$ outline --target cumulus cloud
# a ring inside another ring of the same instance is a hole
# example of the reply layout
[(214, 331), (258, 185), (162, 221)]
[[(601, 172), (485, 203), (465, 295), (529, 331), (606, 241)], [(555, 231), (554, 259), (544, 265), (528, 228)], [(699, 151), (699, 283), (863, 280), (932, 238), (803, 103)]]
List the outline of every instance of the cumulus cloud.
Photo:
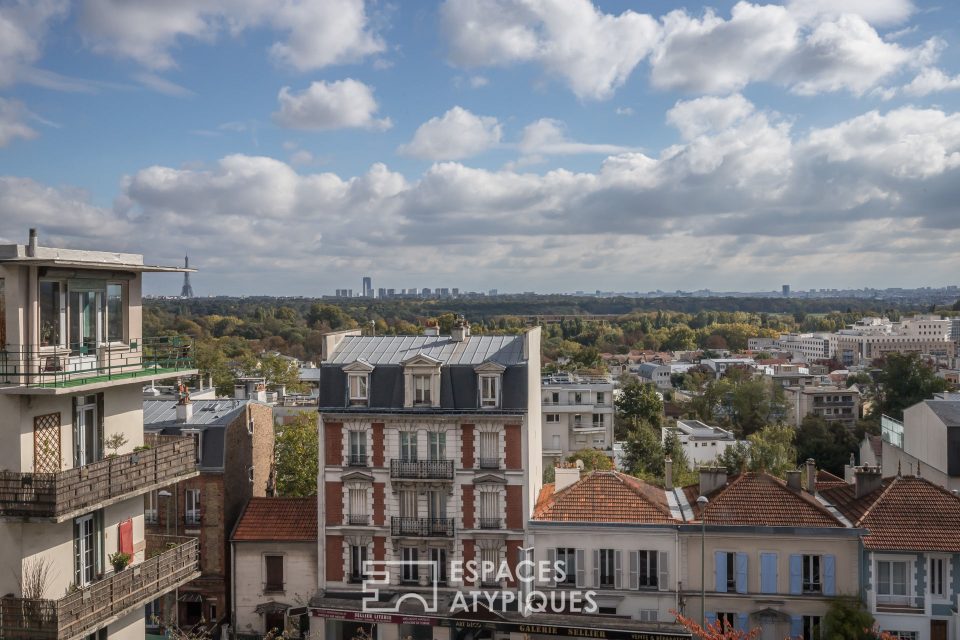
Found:
[(379, 107), (374, 97), (372, 88), (357, 80), (349, 78), (343, 80), (331, 82), (320, 81), (314, 82), (304, 91), (297, 93), (286, 87), (281, 88), (278, 96), (279, 110), (273, 113), (273, 120), (280, 126), (293, 129), (312, 130), (324, 130), (348, 128), (358, 128), (374, 130), (387, 130), (393, 125), (389, 118), (375, 118)]
[(787, 4), (789, 11), (799, 19), (806, 22), (810, 22), (827, 17), (835, 18), (843, 14), (856, 14), (871, 24), (882, 26), (886, 26), (898, 24), (910, 17), (916, 9), (911, 0), (844, 0), (840, 3), (833, 0), (790, 0)]
[(960, 75), (950, 76), (938, 68), (932, 67), (928, 67), (921, 70), (920, 72), (913, 80), (903, 87), (903, 92), (909, 95), (916, 96), (925, 96), (931, 93), (960, 89)]
[(556, 119), (542, 118), (524, 128), (519, 145), (521, 153), (534, 156), (547, 155), (598, 154), (608, 155), (622, 153), (630, 149), (619, 145), (583, 143), (572, 140), (566, 136), (564, 123)]
[(549, 74), (560, 77), (578, 97), (588, 99), (607, 99), (625, 82), (639, 62), (647, 56), (656, 40), (658, 28), (653, 17), (628, 10), (618, 15), (603, 13), (588, 0), (447, 0), (441, 7), (441, 22), (450, 46), (450, 59), (459, 66), (474, 67), (530, 62), (540, 63)]
[(433, 160), (455, 160), (474, 156), (498, 145), (502, 135), (502, 126), (495, 117), (477, 115), (456, 105), (441, 116), (432, 118), (418, 127), (411, 141), (398, 149), (400, 153), (419, 158)]
[[(889, 255), (905, 255), (928, 266), (927, 275), (947, 277), (959, 268), (954, 188), (960, 176), (960, 113), (910, 107), (870, 112), (827, 126), (797, 133), (786, 120), (735, 95), (677, 102), (666, 119), (681, 132), (682, 141), (656, 152), (629, 151), (610, 155), (593, 171), (552, 170), (542, 173), (474, 168), (452, 161), (435, 163), (412, 181), (378, 163), (354, 178), (297, 168), (266, 156), (231, 155), (208, 167), (150, 166), (124, 178), (113, 210), (91, 205), (85, 194), (46, 187), (28, 179), (0, 178), (0, 204), (14, 229), (35, 220), (47, 236), (54, 235), (70, 246), (108, 246), (176, 259), (185, 248), (203, 253), (207, 276), (228, 284), (248, 275), (295, 284), (297, 292), (316, 293), (316, 278), (301, 277), (304, 262), (322, 258), (329, 277), (348, 278), (363, 270), (383, 270), (382, 255), (389, 249), (392, 278), (430, 274), (458, 284), (524, 276), (523, 289), (562, 282), (582, 288), (600, 273), (620, 289), (636, 279), (635, 264), (621, 259), (624, 251), (640, 252), (649, 258), (651, 289), (683, 277), (717, 289), (749, 274), (795, 275), (797, 269), (834, 278), (839, 265), (878, 271), (873, 275), (903, 283), (904, 271)], [(698, 258), (678, 267), (673, 257), (692, 254)]]
[(86, 41), (95, 51), (132, 59), (146, 67), (157, 71), (176, 66), (172, 50), (185, 40), (211, 42), (223, 34), (237, 35), (246, 30), (265, 26), (286, 34), (286, 38), (273, 42), (269, 54), (279, 62), (301, 71), (313, 70), (332, 65), (355, 61), (384, 50), (385, 44), (370, 26), (363, 0), (247, 0), (240, 2), (225, 0), (169, 0), (162, 2), (147, 0), (83, 0), (80, 10), (79, 25)]
[(6, 146), (12, 141), (17, 138), (28, 139), (36, 137), (36, 132), (30, 127), (23, 122), (27, 114), (22, 104), (16, 101), (5, 99), (0, 96), (0, 147)]
[(43, 39), (51, 21), (65, 16), (69, 3), (65, 0), (16, 0), (0, 5), (0, 87), (12, 83), (22, 74), (26, 72), (31, 64), (38, 60), (42, 52)]

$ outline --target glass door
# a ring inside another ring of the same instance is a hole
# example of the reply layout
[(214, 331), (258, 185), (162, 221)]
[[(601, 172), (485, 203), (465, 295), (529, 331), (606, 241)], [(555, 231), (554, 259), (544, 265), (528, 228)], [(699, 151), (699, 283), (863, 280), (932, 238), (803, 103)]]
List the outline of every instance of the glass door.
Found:
[(97, 399), (95, 395), (77, 397), (73, 435), (75, 456), (74, 461), (74, 467), (79, 467), (101, 460), (101, 440), (100, 427), (97, 412)]
[(69, 295), (70, 335), (70, 349), (74, 354), (85, 355), (95, 355), (97, 346), (101, 342), (102, 330), (102, 295), (99, 291), (70, 290)]
[(86, 587), (94, 581), (96, 574), (96, 559), (97, 545), (94, 515), (90, 514), (76, 519), (74, 524), (75, 536), (75, 583), (80, 587)]

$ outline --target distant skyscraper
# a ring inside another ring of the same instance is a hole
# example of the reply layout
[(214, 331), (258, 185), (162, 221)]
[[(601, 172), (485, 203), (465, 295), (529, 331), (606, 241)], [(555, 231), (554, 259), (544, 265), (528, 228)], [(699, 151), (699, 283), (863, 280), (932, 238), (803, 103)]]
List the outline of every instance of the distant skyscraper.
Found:
[[(185, 271), (184, 276), (184, 280), (180, 296), (183, 298), (190, 298), (194, 297), (194, 293), (190, 281), (190, 273)], [(189, 257), (185, 255), (184, 268), (189, 269)]]
[(785, 297), (790, 297), (790, 286), (789, 284), (785, 284), (783, 285), (782, 286), (782, 296)]
[(362, 278), (362, 297), (369, 298), (373, 297), (373, 292), (372, 281), (371, 277), (367, 276)]

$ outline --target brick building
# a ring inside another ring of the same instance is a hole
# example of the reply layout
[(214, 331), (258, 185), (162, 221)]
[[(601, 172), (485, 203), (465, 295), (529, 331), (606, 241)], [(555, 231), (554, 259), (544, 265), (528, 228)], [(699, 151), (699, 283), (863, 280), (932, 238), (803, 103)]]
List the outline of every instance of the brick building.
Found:
[(177, 619), (182, 627), (195, 625), (202, 620), (212, 625), (227, 619), (229, 611), (229, 537), (246, 502), (254, 496), (266, 496), (272, 488), (274, 433), (271, 407), (253, 401), (228, 399), (185, 401), (147, 399), (143, 401), (145, 433), (191, 436), (196, 444), (198, 476), (148, 493), (145, 497), (145, 510), (148, 532), (199, 538), (201, 576), (179, 590), (176, 611), (172, 606), (172, 595), (154, 602), (148, 609), (162, 620)]
[[(311, 621), (328, 638), (351, 638), (356, 626), (346, 613), (338, 614), (337, 603), (358, 595), (367, 561), (436, 562), (443, 592), (466, 587), (447, 572), (452, 561), (486, 560), (516, 562), (526, 526), (541, 485), (542, 471), (540, 420), (540, 329), (514, 336), (473, 336), (465, 323), (444, 337), (431, 327), (421, 336), (366, 337), (354, 330), (327, 334), (323, 345), (320, 394), (319, 589), (323, 595), (310, 603), (316, 611)], [(388, 566), (393, 595), (428, 590), (431, 576), (425, 568)], [(424, 624), (385, 623), (367, 629), (377, 639), (436, 637), (442, 632)]]

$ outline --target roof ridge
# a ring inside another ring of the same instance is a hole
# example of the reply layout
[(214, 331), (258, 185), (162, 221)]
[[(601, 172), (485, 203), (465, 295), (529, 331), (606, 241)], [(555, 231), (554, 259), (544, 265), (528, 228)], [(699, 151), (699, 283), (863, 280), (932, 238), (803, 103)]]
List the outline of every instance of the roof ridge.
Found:
[(887, 486), (883, 488), (879, 495), (870, 504), (864, 511), (863, 515), (857, 520), (857, 525), (860, 526), (872, 512), (874, 508), (902, 478), (901, 476), (894, 476)]
[[(632, 484), (635, 482), (641, 484), (646, 487), (652, 489), (666, 492), (666, 490), (651, 484), (637, 477), (614, 470), (612, 471), (619, 481), (640, 498), (660, 511), (660, 512), (673, 517), (672, 512), (667, 505), (663, 505), (644, 494), (641, 488)], [(630, 481), (625, 481), (625, 478), (630, 478)], [(667, 495), (664, 495), (665, 500)]]

